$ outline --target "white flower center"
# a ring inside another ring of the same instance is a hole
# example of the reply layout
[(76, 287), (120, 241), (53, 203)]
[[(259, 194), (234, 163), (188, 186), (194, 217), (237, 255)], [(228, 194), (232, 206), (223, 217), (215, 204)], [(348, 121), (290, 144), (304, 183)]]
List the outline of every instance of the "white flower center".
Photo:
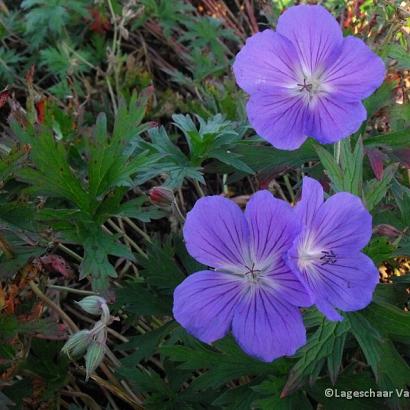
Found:
[(298, 82), (291, 87), (295, 95), (302, 96), (303, 100), (311, 107), (315, 106), (320, 96), (326, 95), (330, 90), (330, 86), (324, 81), (323, 77), (323, 73), (320, 69), (314, 73), (311, 73), (306, 70), (302, 70), (297, 74)]
[(329, 249), (325, 249), (316, 246), (314, 242), (313, 235), (309, 234), (305, 238), (298, 248), (298, 265), (301, 270), (308, 268), (315, 264), (318, 265), (329, 265), (333, 264), (337, 262), (337, 256), (333, 250)]

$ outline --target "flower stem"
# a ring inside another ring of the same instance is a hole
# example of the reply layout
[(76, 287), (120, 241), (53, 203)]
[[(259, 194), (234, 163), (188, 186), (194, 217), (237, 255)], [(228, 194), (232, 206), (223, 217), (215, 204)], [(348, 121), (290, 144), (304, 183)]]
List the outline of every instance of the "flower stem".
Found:
[(83, 290), (79, 289), (71, 288), (63, 286), (53, 285), (47, 285), (48, 288), (66, 292), (73, 293), (81, 295), (97, 295), (97, 293), (90, 291)]
[(341, 145), (341, 142), (340, 140), (335, 143), (337, 144), (334, 144), (334, 155), (336, 163), (339, 165), (340, 163)]
[(65, 312), (55, 303), (45, 295), (35, 283), (31, 280), (29, 284), (34, 294), (41, 300), (50, 308), (55, 311), (68, 326), (72, 334), (79, 331), (79, 329), (77, 326)]

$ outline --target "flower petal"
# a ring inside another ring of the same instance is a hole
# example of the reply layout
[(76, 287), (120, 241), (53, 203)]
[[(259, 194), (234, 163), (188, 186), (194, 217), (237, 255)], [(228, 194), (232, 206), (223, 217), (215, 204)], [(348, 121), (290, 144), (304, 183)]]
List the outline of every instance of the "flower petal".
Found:
[(358, 130), (367, 116), (366, 110), (361, 102), (345, 102), (339, 95), (333, 94), (326, 94), (317, 99), (314, 105), (310, 107), (309, 113), (309, 117), (306, 123), (305, 133), (313, 137), (322, 143), (332, 143), (351, 135)]
[(321, 6), (303, 5), (291, 7), (281, 15), (278, 21), (277, 32), (288, 38), (296, 47), (305, 74), (313, 73), (326, 67), (329, 61), (333, 61), (340, 52), (343, 40), (342, 32), (336, 20), (326, 9)]
[(286, 264), (282, 257), (281, 259), (272, 269), (272, 270), (264, 275), (262, 280), (263, 286), (268, 287), (271, 293), (295, 306), (307, 307), (313, 304), (311, 296), (302, 283)]
[(266, 87), (262, 90), (255, 92), (251, 95), (247, 105), (247, 112), (249, 121), (252, 126), (260, 136), (268, 141), (276, 148), (286, 150), (293, 150), (299, 148), (307, 138), (304, 132), (305, 124), (307, 113), (307, 106), (304, 102), (302, 97), (298, 97), (293, 95), (286, 89)]
[(298, 348), (305, 344), (306, 340), (306, 333), (301, 314), (299, 310), (285, 301), (277, 298), (267, 290), (261, 287), (250, 288), (248, 293), (242, 298), (235, 312), (232, 324), (232, 332), (239, 345), (248, 354), (266, 362), (269, 362), (277, 358), (285, 355), (289, 356), (294, 354)]
[(247, 205), (245, 212), (245, 216), (248, 222), (250, 233), (250, 254), (251, 258), (256, 264), (256, 269), (264, 269), (281, 261), (283, 255), (291, 245), (299, 230), (298, 224), (294, 217), (292, 209), (289, 203), (276, 198), (267, 190), (263, 190), (253, 194)]
[(177, 322), (181, 324), (189, 333), (204, 342), (209, 343), (224, 337), (230, 328), (235, 308), (241, 296), (243, 281), (238, 277), (224, 273), (212, 271), (200, 271), (189, 276), (174, 290), (174, 299), (173, 314)]
[(248, 39), (245, 45), (237, 55), (233, 67), (234, 72), (237, 84), (245, 91), (249, 94), (256, 91), (265, 85), (273, 86), (286, 87), (286, 84), (294, 84), (298, 81), (295, 76), (295, 68), (298, 63), (298, 59), (296, 51), (292, 43), (286, 38), (269, 29), (262, 32), (257, 33)]
[(311, 292), (314, 296), (314, 300), (319, 310), (323, 313), (331, 320), (340, 320), (341, 316), (336, 312), (335, 308), (339, 308), (343, 311), (354, 311), (362, 309), (371, 303), (373, 293), (379, 280), (379, 274), (377, 269), (372, 260), (361, 252), (337, 255), (337, 260), (333, 263), (324, 263), (320, 260), (308, 266), (302, 273)]
[(247, 251), (249, 233), (246, 221), (242, 211), (234, 202), (220, 196), (209, 196), (198, 200), (192, 210), (188, 213), (186, 221), (183, 229), (183, 233), (187, 249), (191, 256), (203, 264), (216, 268), (234, 268), (239, 265), (243, 266), (245, 264), (244, 257)]
[(360, 198), (350, 193), (342, 192), (332, 196), (321, 206), (316, 215), (312, 224), (312, 232), (315, 237), (313, 240), (317, 248), (332, 250), (337, 254), (339, 252), (346, 252), (346, 248), (358, 251), (368, 244), (372, 234), (372, 218), (370, 214), (364, 206)]
[(311, 224), (314, 216), (317, 211), (322, 204), (324, 200), (324, 195), (322, 186), (319, 182), (312, 178), (304, 176), (303, 180), (302, 191), (302, 196), (301, 200), (297, 203), (294, 209), (298, 219), (302, 224), (307, 226)]
[(378, 56), (361, 40), (351, 36), (349, 36), (344, 39), (341, 53), (333, 64), (327, 69), (323, 75), (325, 83), (329, 87), (331, 91), (342, 97), (346, 101), (359, 101), (371, 95), (383, 82), (386, 73), (386, 69), (383, 60)]

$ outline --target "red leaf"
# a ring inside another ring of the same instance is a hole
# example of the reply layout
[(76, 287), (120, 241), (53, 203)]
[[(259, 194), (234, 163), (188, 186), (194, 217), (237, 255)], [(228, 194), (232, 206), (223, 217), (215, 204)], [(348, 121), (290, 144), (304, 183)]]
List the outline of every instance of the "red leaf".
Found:
[(403, 149), (398, 149), (393, 151), (393, 154), (397, 157), (401, 164), (402, 165), (407, 168), (410, 169), (410, 148), (401, 148)]
[(43, 123), (45, 119), (46, 105), (46, 100), (47, 99), (43, 98), (35, 104), (35, 106), (37, 114), (37, 121), (40, 125), (41, 124)]
[(369, 159), (370, 164), (375, 176), (380, 181), (383, 177), (384, 169), (383, 165), (385, 157), (385, 155), (383, 152), (376, 148), (369, 148), (371, 149), (367, 149), (367, 155)]
[(0, 92), (0, 108), (4, 106), (6, 104), (10, 97), (10, 93), (8, 89), (7, 88)]
[(92, 8), (90, 12), (91, 12), (92, 21), (90, 25), (90, 29), (94, 32), (96, 33), (103, 34), (111, 29), (111, 24), (109, 20), (106, 16), (102, 15), (100, 11), (96, 8)]
[(61, 256), (55, 255), (45, 255), (47, 256), (40, 257), (40, 261), (45, 269), (51, 272), (56, 272), (61, 274), (65, 278), (71, 278), (74, 274), (73, 270), (65, 260)]

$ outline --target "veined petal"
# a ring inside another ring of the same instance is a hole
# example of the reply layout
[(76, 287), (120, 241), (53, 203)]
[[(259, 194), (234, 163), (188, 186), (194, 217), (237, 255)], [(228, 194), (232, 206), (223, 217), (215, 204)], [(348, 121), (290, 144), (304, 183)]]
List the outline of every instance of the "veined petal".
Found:
[(347, 102), (337, 95), (329, 93), (321, 96), (317, 99), (314, 105), (310, 107), (308, 119), (306, 122), (305, 133), (313, 137), (322, 143), (333, 143), (351, 135), (358, 130), (363, 122), (367, 117), (367, 112), (363, 105), (360, 101), (354, 102)]
[(342, 32), (336, 20), (326, 9), (321, 6), (305, 5), (299, 5), (294, 7), (291, 7), (282, 14), (278, 21), (277, 32), (291, 40), (296, 49), (302, 64), (304, 73), (308, 74), (323, 70), (327, 65), (329, 61), (333, 61), (340, 52), (343, 40)]
[(252, 37), (248, 38), (245, 45), (237, 55), (233, 67), (234, 72), (237, 84), (245, 91), (249, 94), (256, 91), (265, 85), (283, 87), (287, 84), (294, 84), (297, 82), (296, 75), (296, 67), (299, 63), (296, 51), (291, 41), (269, 29), (262, 32), (256, 33)]
[(266, 88), (262, 90), (255, 92), (251, 95), (247, 105), (247, 110), (248, 118), (252, 126), (260, 136), (268, 141), (276, 148), (286, 150), (291, 150), (299, 148), (307, 138), (304, 131), (308, 107), (301, 96), (294, 96), (290, 90), (282, 88)]
[(295, 306), (306, 307), (311, 306), (313, 302), (311, 296), (303, 284), (299, 279), (297, 275), (296, 276), (282, 258), (281, 259), (276, 265), (272, 267), (270, 271), (263, 275), (261, 282), (264, 287), (268, 287), (270, 293), (275, 295), (279, 298), (285, 300), (289, 303)]
[(386, 69), (383, 60), (376, 54), (361, 40), (351, 36), (349, 36), (344, 39), (341, 53), (337, 59), (323, 74), (323, 81), (328, 86), (331, 91), (341, 97), (346, 101), (359, 101), (371, 95), (383, 82), (386, 73)]
[(234, 269), (238, 266), (244, 266), (245, 262), (244, 257), (247, 253), (249, 233), (247, 224), (242, 211), (234, 202), (220, 196), (208, 196), (198, 200), (192, 210), (188, 213), (185, 224), (183, 229), (183, 233), (187, 249), (191, 256), (203, 264), (216, 268), (221, 268), (225, 269), (230, 268)]
[(306, 341), (306, 333), (301, 314), (298, 308), (281, 299), (278, 299), (267, 290), (261, 287), (255, 287), (248, 292), (240, 301), (232, 322), (232, 332), (239, 345), (248, 354), (266, 362), (270, 362), (279, 357), (293, 355)]
[(189, 276), (174, 290), (174, 299), (173, 314), (177, 322), (181, 324), (188, 332), (205, 343), (210, 343), (225, 336), (230, 329), (234, 311), (241, 297), (241, 293), (243, 290), (243, 281), (238, 277), (229, 274), (213, 271), (200, 271)]
[(310, 225), (316, 212), (322, 204), (324, 200), (324, 195), (322, 186), (319, 182), (312, 178), (304, 176), (303, 179), (302, 192), (302, 196), (301, 200), (297, 203), (294, 209), (298, 219), (303, 225)]
[(257, 269), (265, 269), (282, 261), (283, 256), (292, 243), (299, 230), (298, 224), (294, 217), (292, 209), (289, 203), (276, 198), (267, 190), (263, 190), (253, 194), (247, 205), (245, 212), (245, 216), (248, 222), (250, 234), (250, 257), (255, 263)]
[(346, 253), (336, 255), (336, 259), (332, 262), (328, 262), (318, 259), (301, 269), (301, 274), (314, 297), (314, 301), (320, 311), (324, 314), (331, 320), (341, 320), (341, 316), (336, 312), (335, 307), (344, 311), (356, 311), (364, 308), (371, 302), (373, 293), (379, 280), (379, 274), (376, 267), (370, 258), (360, 252), (344, 254)]
[(359, 197), (349, 193), (341, 192), (330, 197), (319, 209), (313, 221), (311, 230), (314, 236), (313, 240), (316, 248), (329, 250), (333, 250), (336, 254), (341, 251), (345, 252), (347, 248), (359, 251), (368, 244), (372, 234), (372, 218)]

